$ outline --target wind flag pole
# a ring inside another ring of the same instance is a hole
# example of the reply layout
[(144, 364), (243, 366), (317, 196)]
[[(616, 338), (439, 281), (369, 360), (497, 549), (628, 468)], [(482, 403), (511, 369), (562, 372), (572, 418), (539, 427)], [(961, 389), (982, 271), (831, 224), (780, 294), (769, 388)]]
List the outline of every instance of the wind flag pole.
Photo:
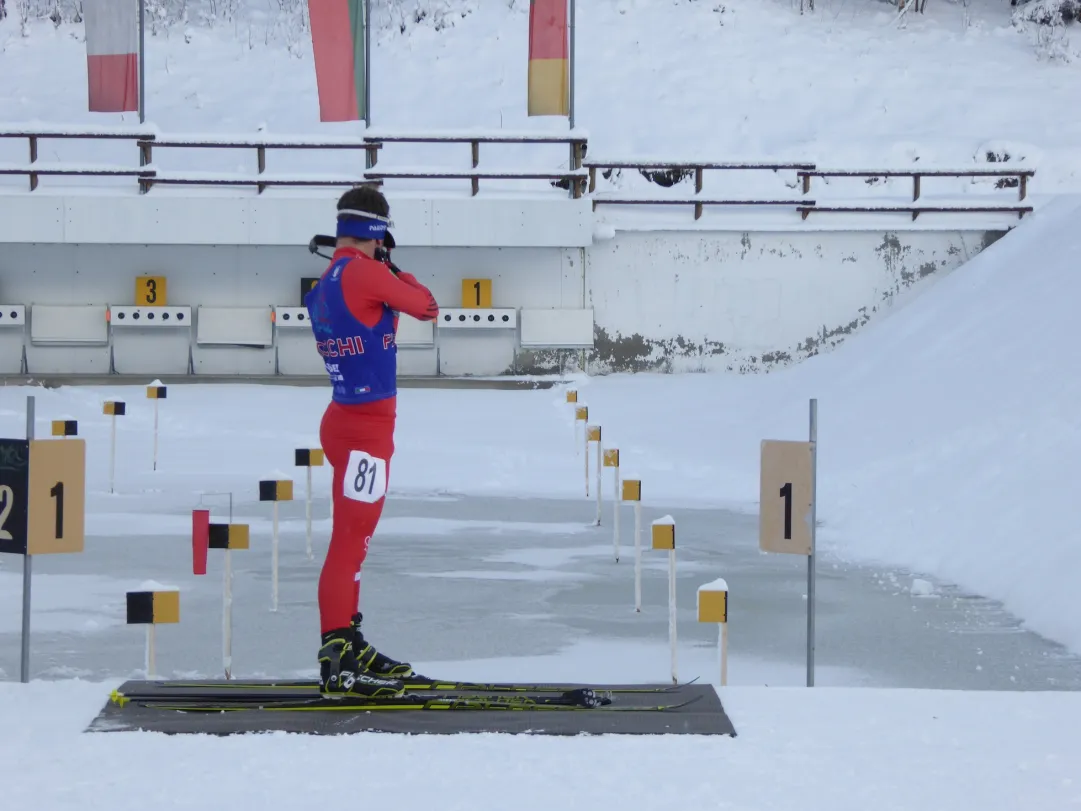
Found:
[(145, 123), (145, 0), (139, 0), (138, 30), (139, 34), (138, 63), (138, 111), (140, 124)]
[[(567, 116), (569, 132), (575, 129), (575, 100), (576, 0), (531, 0), (529, 14), (527, 107), (527, 116)], [(578, 145), (571, 141), (569, 145), (569, 169), (579, 169), (581, 158)], [(575, 193), (577, 187), (572, 184), (571, 195)]]
[(371, 128), (371, 82), (370, 78), (371, 58), (371, 0), (364, 0), (363, 14), (364, 24), (364, 111), (363, 116), (366, 128)]
[[(364, 110), (363, 117), (366, 130), (371, 127), (371, 6), (370, 0), (364, 0), (363, 14), (364, 22)], [(366, 168), (370, 169), (374, 166), (373, 153), (369, 150), (365, 150), (365, 160)]]
[[(575, 126), (575, 40), (576, 0), (569, 0), (568, 27), (569, 46), (568, 51), (568, 128), (572, 133)], [(575, 169), (577, 161), (577, 146), (571, 142), (570, 147), (570, 158), (569, 169)]]

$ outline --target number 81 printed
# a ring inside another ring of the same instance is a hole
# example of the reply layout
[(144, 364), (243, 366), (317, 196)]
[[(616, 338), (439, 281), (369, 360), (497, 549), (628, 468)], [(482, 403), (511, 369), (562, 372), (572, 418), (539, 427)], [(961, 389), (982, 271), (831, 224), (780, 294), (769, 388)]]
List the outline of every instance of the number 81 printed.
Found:
[(387, 484), (386, 460), (373, 456), (362, 450), (352, 450), (350, 455), (344, 478), (343, 486), (344, 494), (347, 498), (364, 503), (374, 503), (385, 497)]

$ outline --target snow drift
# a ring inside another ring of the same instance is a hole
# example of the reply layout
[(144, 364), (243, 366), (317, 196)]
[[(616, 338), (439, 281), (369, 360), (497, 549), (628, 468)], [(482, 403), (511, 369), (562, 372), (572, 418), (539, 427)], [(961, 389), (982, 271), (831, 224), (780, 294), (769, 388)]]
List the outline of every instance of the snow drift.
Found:
[[(1081, 250), (1081, 198), (1064, 198), (1002, 239), (898, 313), (870, 329), (852, 344), (802, 371), (803, 388), (820, 379), (825, 467), (824, 515), (848, 516), (836, 522), (847, 549), (860, 555), (895, 561), (943, 576), (999, 600), (1037, 631), (1081, 650), (1081, 617), (1072, 609), (1081, 556), (1075, 513), (1076, 459), (1081, 450), (1081, 385), (1073, 353), (1080, 334), (1075, 305), (1081, 297), (1081, 279), (1076, 266)], [(828, 479), (831, 467), (839, 470), (835, 482)]]

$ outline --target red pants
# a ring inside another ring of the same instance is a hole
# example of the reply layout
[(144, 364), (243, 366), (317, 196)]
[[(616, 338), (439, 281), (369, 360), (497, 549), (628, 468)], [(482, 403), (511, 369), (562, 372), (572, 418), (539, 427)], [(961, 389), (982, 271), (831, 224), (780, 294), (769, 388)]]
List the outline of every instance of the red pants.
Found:
[(319, 580), (318, 597), (322, 633), (348, 627), (359, 603), (360, 571), (383, 508), (389, 475), (389, 465), (394, 449), (395, 398), (361, 406), (343, 406), (332, 402), (325, 411), (320, 428), (320, 441), (327, 460), (333, 469), (333, 521), (329, 547)]

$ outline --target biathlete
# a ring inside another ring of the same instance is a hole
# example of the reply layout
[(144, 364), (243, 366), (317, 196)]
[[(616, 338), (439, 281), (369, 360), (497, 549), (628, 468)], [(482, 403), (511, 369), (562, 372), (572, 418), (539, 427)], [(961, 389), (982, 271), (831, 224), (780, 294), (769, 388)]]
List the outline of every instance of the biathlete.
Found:
[(404, 690), (401, 679), (413, 674), (412, 666), (381, 654), (363, 638), (359, 609), (360, 572), (385, 502), (396, 415), (396, 334), (399, 312), (427, 322), (436, 319), (440, 311), (432, 293), (413, 276), (399, 269), (390, 261), (389, 204), (381, 192), (364, 186), (347, 191), (338, 201), (336, 243), (330, 266), (304, 298), (319, 353), (323, 358), (332, 386), (332, 399), (321, 418), (320, 443), (333, 470), (333, 517), (331, 537), (317, 588), (322, 638), (319, 653), (321, 689), (327, 697), (397, 695)]

